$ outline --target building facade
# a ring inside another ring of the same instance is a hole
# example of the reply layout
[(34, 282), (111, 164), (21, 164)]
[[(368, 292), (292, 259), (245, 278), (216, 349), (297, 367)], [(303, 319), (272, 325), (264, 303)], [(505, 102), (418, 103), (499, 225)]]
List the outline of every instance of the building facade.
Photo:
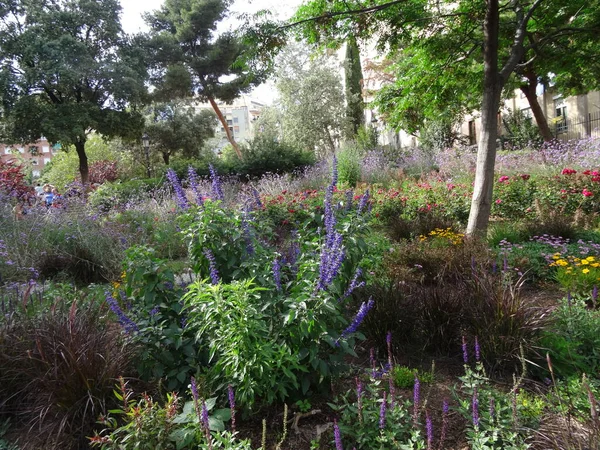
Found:
[(0, 160), (6, 162), (13, 161), (23, 165), (31, 169), (33, 178), (39, 177), (44, 167), (49, 164), (53, 157), (60, 150), (60, 145), (52, 146), (44, 137), (33, 144), (24, 144), (10, 145), (0, 143)]

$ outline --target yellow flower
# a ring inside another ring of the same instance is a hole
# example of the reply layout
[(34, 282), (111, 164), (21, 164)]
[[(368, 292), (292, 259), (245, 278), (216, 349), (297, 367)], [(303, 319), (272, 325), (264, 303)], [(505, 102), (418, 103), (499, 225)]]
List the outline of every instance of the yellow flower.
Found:
[(585, 259), (590, 262), (596, 261), (595, 260), (594, 256), (590, 256)]
[(600, 263), (596, 262), (589, 265), (591, 265), (591, 266), (596, 268), (600, 266)]
[(589, 263), (591, 262), (586, 259), (582, 260), (581, 259), (581, 264), (584, 265), (586, 265), (591, 264)]
[(583, 269), (582, 272), (582, 273), (586, 274), (590, 272), (590, 270), (586, 268), (587, 269)]

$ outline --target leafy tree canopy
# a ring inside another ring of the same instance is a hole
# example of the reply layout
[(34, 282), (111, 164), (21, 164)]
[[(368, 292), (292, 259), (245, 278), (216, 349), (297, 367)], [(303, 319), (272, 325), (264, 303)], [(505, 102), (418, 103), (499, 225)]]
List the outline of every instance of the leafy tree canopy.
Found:
[(79, 168), (83, 183), (87, 182), (88, 170), (85, 142), (89, 133), (94, 130), (105, 136), (138, 137), (143, 123), (141, 114), (132, 107), (145, 96), (145, 62), (133, 42), (122, 31), (119, 18), (121, 8), (117, 0), (9, 0), (0, 2), (0, 89), (2, 100), (0, 137), (7, 142), (32, 142), (44, 135), (50, 141), (75, 146), (79, 159)]

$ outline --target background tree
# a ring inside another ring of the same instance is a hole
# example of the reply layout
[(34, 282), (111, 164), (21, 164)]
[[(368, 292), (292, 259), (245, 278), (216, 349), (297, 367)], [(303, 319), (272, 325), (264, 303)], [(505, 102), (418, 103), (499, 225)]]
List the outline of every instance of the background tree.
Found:
[(147, 109), (145, 130), (149, 135), (152, 147), (161, 153), (164, 164), (168, 166), (172, 155), (178, 153), (187, 158), (198, 158), (207, 139), (214, 137), (217, 118), (213, 112), (208, 110), (202, 110), (198, 112), (192, 107), (181, 103), (172, 102), (156, 104)]
[[(332, 38), (338, 41), (353, 33), (366, 38), (378, 31), (380, 48), (409, 49), (438, 42), (443, 45), (444, 54), (450, 56), (443, 67), (450, 78), (455, 68), (474, 65), (481, 67), (480, 89), (481, 101), (480, 108), (482, 127), (479, 144), (475, 183), (467, 234), (483, 233), (487, 228), (491, 206), (498, 125), (497, 115), (499, 111), (502, 92), (519, 66), (523, 64), (530, 50), (540, 46), (540, 40), (526, 41), (529, 32), (544, 23), (549, 13), (554, 14), (551, 27), (557, 27), (546, 32), (545, 42), (555, 42), (570, 38), (580, 32), (596, 29), (598, 9), (597, 0), (591, 3), (578, 0), (566, 4), (557, 0), (514, 0), (500, 4), (499, 0), (474, 1), (470, 0), (438, 2), (434, 4), (422, 0), (378, 2), (364, 2), (360, 0), (343, 0), (324, 3), (318, 0), (312, 0), (299, 9), (296, 18), (296, 25), (302, 25), (304, 35), (313, 41)], [(405, 90), (403, 95), (413, 95)], [(442, 71), (434, 74), (444, 76)]]
[(300, 145), (307, 149), (321, 153), (334, 152), (348, 122), (345, 117), (344, 94), (340, 76), (331, 59), (323, 55), (311, 55), (303, 46), (296, 44), (283, 49), (277, 64), (280, 69), (276, 73), (276, 82), (282, 114), (281, 123), (283, 140)]
[(246, 58), (248, 50), (241, 35), (231, 32), (216, 33), (217, 24), (227, 16), (228, 8), (232, 2), (228, 0), (166, 0), (161, 9), (145, 17), (152, 30), (152, 38), (149, 45), (154, 57), (152, 80), (158, 91), (159, 98), (185, 97), (193, 95), (201, 101), (210, 103), (223, 127), (229, 141), (241, 159), (241, 153), (227, 122), (217, 105), (218, 100), (228, 103), (263, 82), (266, 77), (267, 69), (259, 64), (252, 64)]
[(9, 0), (0, 3), (0, 94), (2, 98), (2, 140), (9, 142), (33, 142), (43, 136), (53, 143), (60, 142), (63, 146), (74, 145), (79, 159), (79, 170), (83, 184), (88, 182), (88, 164), (85, 145), (89, 133), (94, 130), (105, 136), (139, 137), (143, 123), (142, 116), (133, 106), (144, 97), (145, 63), (133, 44), (122, 32), (119, 16), (121, 10), (118, 0), (61, 0), (51, 1), (29, 0)]
[(346, 44), (346, 51), (344, 65), (346, 102), (346, 115), (348, 119), (350, 135), (347, 137), (352, 138), (357, 134), (360, 127), (364, 125), (364, 103), (362, 94), (363, 74), (361, 65), (360, 50), (358, 45), (354, 36), (350, 36)]

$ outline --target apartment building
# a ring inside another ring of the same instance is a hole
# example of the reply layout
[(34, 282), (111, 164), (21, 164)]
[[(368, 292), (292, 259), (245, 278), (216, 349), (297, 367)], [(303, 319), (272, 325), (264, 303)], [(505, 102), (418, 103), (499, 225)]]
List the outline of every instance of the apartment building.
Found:
[(40, 177), (43, 168), (51, 161), (53, 157), (60, 149), (60, 144), (52, 146), (44, 137), (33, 144), (26, 144), (10, 145), (0, 143), (0, 160), (7, 162), (14, 161), (31, 168), (33, 178)]
[[(554, 92), (551, 88), (546, 90), (541, 87), (538, 91), (537, 99), (557, 140), (575, 140), (590, 137), (600, 137), (600, 91), (594, 91), (581, 95), (565, 97)], [(528, 100), (520, 90), (516, 90), (512, 98), (504, 101), (503, 110), (521, 111), (527, 118), (535, 122)], [(481, 121), (477, 113), (466, 118), (460, 128), (461, 133), (468, 137), (470, 145), (476, 145), (481, 134)], [(501, 112), (499, 119), (500, 135), (506, 135), (506, 131), (503, 126)]]

